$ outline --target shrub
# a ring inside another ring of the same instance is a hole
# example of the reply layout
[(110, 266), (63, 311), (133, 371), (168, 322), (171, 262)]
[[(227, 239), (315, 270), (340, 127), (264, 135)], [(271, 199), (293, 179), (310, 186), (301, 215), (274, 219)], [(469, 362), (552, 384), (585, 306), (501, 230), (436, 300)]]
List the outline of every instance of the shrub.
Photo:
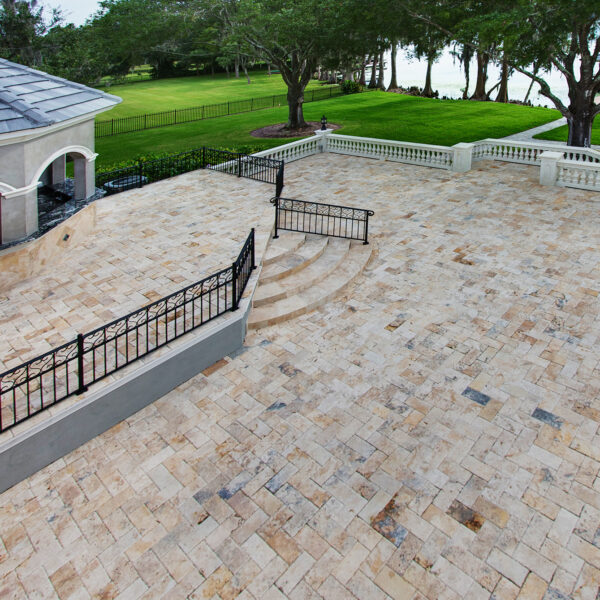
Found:
[(362, 86), (359, 82), (350, 80), (344, 80), (341, 84), (341, 89), (343, 94), (350, 94), (359, 93), (363, 91)]

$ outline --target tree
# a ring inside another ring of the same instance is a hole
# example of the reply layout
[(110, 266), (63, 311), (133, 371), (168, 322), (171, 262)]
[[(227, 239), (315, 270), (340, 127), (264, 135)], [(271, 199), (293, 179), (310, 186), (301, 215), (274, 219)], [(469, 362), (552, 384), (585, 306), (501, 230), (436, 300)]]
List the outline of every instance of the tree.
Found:
[[(487, 52), (492, 45), (494, 58), (528, 77), (539, 85), (541, 94), (548, 98), (567, 120), (569, 128), (568, 145), (590, 147), (592, 122), (600, 110), (600, 103), (596, 99), (600, 91), (600, 5), (597, 0), (515, 0), (499, 3), (487, 3), (470, 0), (461, 4), (461, 11), (457, 13), (455, 0), (399, 0), (402, 7), (414, 18), (436, 27), (458, 42), (471, 44), (478, 52)], [(552, 67), (560, 72), (568, 87), (569, 102), (565, 103), (551, 86), (546, 76)], [(439, 18), (445, 8), (450, 18)]]
[(47, 20), (45, 19), (44, 8), (38, 5), (37, 0), (0, 0), (0, 56), (14, 62), (31, 66), (36, 66), (39, 62), (40, 57), (39, 53), (42, 36), (49, 31), (61, 21), (60, 11), (54, 9)]
[(343, 3), (325, 0), (198, 0), (196, 17), (203, 19), (208, 11), (220, 20), (227, 33), (245, 42), (257, 59), (271, 63), (278, 68), (287, 87), (288, 117), (286, 128), (295, 129), (306, 126), (303, 114), (304, 91), (316, 69), (319, 59), (333, 48), (343, 17)]

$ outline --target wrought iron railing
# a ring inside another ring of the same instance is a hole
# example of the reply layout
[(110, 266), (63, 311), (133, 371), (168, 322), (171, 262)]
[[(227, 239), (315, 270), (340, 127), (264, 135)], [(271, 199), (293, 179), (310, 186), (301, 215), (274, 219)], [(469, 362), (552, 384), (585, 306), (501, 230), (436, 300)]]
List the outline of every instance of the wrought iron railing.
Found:
[(364, 244), (368, 244), (368, 226), (369, 216), (373, 216), (374, 212), (370, 210), (291, 199), (277, 197), (272, 199), (275, 209), (275, 227), (274, 238), (278, 238), (278, 230), (286, 230), (299, 232), (310, 233), (363, 241)]
[(88, 387), (228, 311), (236, 311), (255, 264), (254, 228), (252, 229), (235, 261), (231, 266), (101, 327), (84, 334), (79, 334), (77, 338), (27, 362), (0, 374), (0, 433), (69, 397), (86, 391)]
[[(275, 95), (186, 108), (160, 112), (143, 114), (102, 121), (95, 121), (95, 137), (97, 138), (138, 131), (154, 128), (158, 128), (207, 119), (227, 116), (282, 106), (287, 106), (287, 94)], [(304, 102), (307, 103), (341, 96), (343, 93), (339, 85), (316, 88), (304, 92)]]
[(199, 169), (211, 169), (279, 186), (279, 177), (283, 188), (283, 161), (274, 159), (249, 155), (204, 147), (162, 158), (146, 161), (141, 161), (132, 166), (96, 174), (96, 186), (104, 189), (108, 195), (143, 186), (147, 184)]

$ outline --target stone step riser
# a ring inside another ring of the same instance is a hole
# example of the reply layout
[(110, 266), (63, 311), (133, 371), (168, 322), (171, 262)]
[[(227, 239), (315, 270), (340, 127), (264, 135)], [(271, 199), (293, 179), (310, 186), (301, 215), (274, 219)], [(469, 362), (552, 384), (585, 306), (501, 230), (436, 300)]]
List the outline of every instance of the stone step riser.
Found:
[(296, 252), (303, 244), (306, 238), (305, 234), (295, 234), (286, 238), (279, 238), (280, 242), (279, 244), (273, 244), (279, 240), (271, 240), (269, 247), (263, 260), (263, 266), (267, 266), (275, 263), (283, 259)]
[(253, 307), (260, 307), (292, 296), (318, 284), (343, 265), (351, 245), (346, 241), (345, 245), (338, 240), (334, 242), (330, 241), (322, 256), (295, 276), (287, 277), (279, 281), (267, 283), (260, 282), (253, 300)]
[[(270, 265), (264, 267), (261, 276), (262, 283), (266, 283), (281, 280), (294, 274), (309, 266), (321, 256), (327, 247), (328, 239), (326, 238), (314, 236), (307, 239), (295, 253), (288, 254), (279, 261)], [(285, 265), (285, 261), (290, 261), (290, 266)]]
[[(251, 313), (248, 322), (248, 329), (257, 329), (283, 322), (314, 310), (325, 304), (343, 292), (362, 272), (367, 265), (372, 255), (372, 246), (365, 246), (361, 245), (353, 245), (346, 257), (347, 261), (343, 269), (322, 283), (323, 291), (322, 295), (315, 292), (315, 299), (302, 298), (302, 294), (281, 300), (261, 307)], [(298, 302), (293, 302), (297, 296)], [(286, 304), (290, 309), (284, 308)]]

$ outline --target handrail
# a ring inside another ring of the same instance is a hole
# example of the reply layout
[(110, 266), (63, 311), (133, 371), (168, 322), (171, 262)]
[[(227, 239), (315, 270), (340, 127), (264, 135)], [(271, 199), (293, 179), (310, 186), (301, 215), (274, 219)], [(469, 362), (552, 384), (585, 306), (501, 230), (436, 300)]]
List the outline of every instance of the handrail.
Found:
[(96, 185), (103, 188), (109, 195), (130, 189), (142, 187), (147, 184), (195, 170), (207, 168), (242, 177), (277, 185), (278, 177), (283, 178), (283, 161), (261, 156), (238, 153), (206, 147), (202, 147), (161, 158), (144, 161), (140, 161), (136, 164), (109, 172), (99, 173), (96, 177)]
[(368, 224), (369, 216), (375, 215), (372, 210), (293, 199), (276, 197), (271, 200), (275, 207), (275, 215), (274, 238), (278, 238), (278, 230), (294, 231), (362, 241), (364, 245), (368, 244)]
[(237, 310), (252, 271), (255, 267), (255, 232), (252, 228), (235, 262), (232, 265), (113, 321), (84, 334), (78, 334), (77, 338), (0, 374), (0, 433), (7, 430), (71, 396), (83, 393), (88, 387), (180, 337), (229, 311)]

